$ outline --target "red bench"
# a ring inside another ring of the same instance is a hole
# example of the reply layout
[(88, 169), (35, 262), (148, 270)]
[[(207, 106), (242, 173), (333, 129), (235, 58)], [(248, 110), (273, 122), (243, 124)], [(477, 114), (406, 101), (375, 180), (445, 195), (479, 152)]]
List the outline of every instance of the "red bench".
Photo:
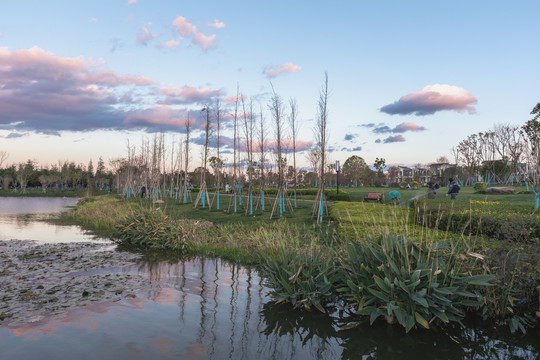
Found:
[(364, 197), (364, 201), (375, 201), (382, 202), (383, 200), (383, 194), (381, 193), (368, 193), (368, 195)]

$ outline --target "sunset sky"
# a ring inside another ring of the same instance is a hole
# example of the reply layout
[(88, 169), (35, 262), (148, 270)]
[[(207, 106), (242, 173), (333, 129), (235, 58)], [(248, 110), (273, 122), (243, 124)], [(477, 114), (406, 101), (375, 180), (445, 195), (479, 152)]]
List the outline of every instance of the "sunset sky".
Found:
[[(539, 1), (405, 1), (167, 1), (153, 0), (33, 1), (3, 1), (0, 7), (0, 149), (9, 152), (8, 164), (33, 159), (42, 165), (68, 159), (85, 164), (101, 156), (106, 160), (125, 155), (127, 139), (136, 144), (160, 130), (172, 141), (182, 138), (187, 112), (195, 123), (194, 141), (199, 144), (204, 115), (200, 109), (220, 95), (228, 113), (237, 89), (265, 111), (268, 134), (274, 134), (268, 106), (272, 86), (286, 104), (295, 97), (299, 109), (301, 149), (307, 149), (312, 141), (319, 91), (328, 72), (330, 93), (329, 106), (330, 159), (343, 161), (352, 155), (360, 155), (371, 165), (377, 156), (385, 158), (388, 164), (428, 163), (443, 155), (451, 159), (450, 148), (470, 134), (491, 129), (496, 123), (523, 124), (531, 118), (530, 111), (540, 100), (540, 49), (536, 46), (540, 32)], [(200, 149), (194, 148), (192, 160), (198, 162)], [(304, 153), (300, 155), (302, 164), (307, 165)], [(231, 132), (225, 129), (225, 141)]]

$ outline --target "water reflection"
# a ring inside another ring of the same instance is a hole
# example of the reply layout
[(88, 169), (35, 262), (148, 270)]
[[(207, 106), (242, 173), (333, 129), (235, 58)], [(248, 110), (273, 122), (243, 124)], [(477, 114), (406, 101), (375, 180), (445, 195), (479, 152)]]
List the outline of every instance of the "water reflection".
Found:
[[(511, 335), (506, 331), (499, 333), (478, 329), (449, 328), (444, 331), (414, 331), (406, 335), (400, 327), (381, 324), (361, 326), (353, 330), (339, 331), (339, 316), (293, 310), (289, 305), (271, 305), (263, 280), (255, 269), (240, 266), (217, 259), (203, 258), (177, 259), (148, 254), (136, 263), (116, 271), (128, 274), (139, 274), (151, 280), (151, 285), (139, 291), (136, 298), (124, 298), (121, 302), (94, 304), (72, 311), (60, 318), (44, 317), (37, 321), (17, 326), (4, 326), (0, 321), (0, 358), (5, 359), (61, 359), (242, 359), (409, 359), (536, 359), (540, 353), (539, 334)], [(80, 229), (75, 227), (58, 227), (39, 221), (41, 215), (12, 215), (4, 212), (0, 217), (0, 238), (34, 239), (40, 240), (52, 238), (64, 241), (79, 241)]]
[(26, 240), (34, 240), (41, 244), (48, 243), (83, 242), (88, 241), (106, 243), (110, 243), (110, 240), (97, 237), (83, 230), (77, 226), (55, 224), (46, 221), (51, 219), (52, 214), (67, 210), (67, 207), (75, 205), (78, 199), (72, 198), (21, 198), (0, 197), (0, 240), (9, 240), (13, 239)]
[(73, 206), (77, 204), (78, 200), (77, 198), (50, 198), (28, 197), (0, 197), (0, 214), (21, 214), (50, 213), (62, 211), (65, 211), (67, 207)]
[[(399, 327), (380, 324), (373, 326), (365, 325), (352, 330), (339, 331), (337, 316), (293, 310), (289, 305), (271, 305), (261, 278), (255, 270), (224, 262), (218, 259), (196, 258), (187, 260), (159, 261), (142, 259), (137, 264), (122, 270), (127, 273), (139, 273), (151, 279), (153, 284), (133, 299), (127, 299), (118, 303), (92, 304), (83, 309), (72, 311), (62, 319), (46, 318), (36, 323), (17, 327), (0, 327), (0, 347), (5, 350), (6, 358), (39, 353), (41, 359), (96, 358), (96, 352), (84, 353), (89, 348), (99, 349), (99, 358), (108, 359), (119, 358), (264, 359), (461, 359), (465, 358), (484, 359), (536, 359), (540, 349), (533, 336), (507, 338), (508, 334), (488, 334), (481, 330), (451, 328), (443, 333), (435, 331), (415, 331), (407, 334)], [(65, 343), (70, 343), (67, 347), (69, 356), (62, 355), (66, 349)]]

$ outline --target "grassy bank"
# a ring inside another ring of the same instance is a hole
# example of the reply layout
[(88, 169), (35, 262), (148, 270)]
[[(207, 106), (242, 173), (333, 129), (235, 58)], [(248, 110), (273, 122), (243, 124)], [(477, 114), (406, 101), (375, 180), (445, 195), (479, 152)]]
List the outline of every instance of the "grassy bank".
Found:
[(228, 208), (228, 198), (224, 199), (220, 210), (197, 208), (168, 199), (162, 205), (141, 198), (124, 199), (113, 196), (101, 196), (87, 199), (66, 216), (85, 227), (101, 230), (114, 237), (119, 244), (140, 248), (154, 248), (199, 255), (217, 256), (240, 263), (259, 265), (277, 302), (290, 302), (293, 306), (324, 311), (340, 302), (348, 312), (374, 319), (381, 318), (401, 324), (407, 331), (416, 326), (427, 327), (463, 319), (466, 313), (473, 312), (499, 324), (508, 324), (513, 330), (534, 324), (534, 312), (538, 307), (536, 254), (524, 259), (526, 249), (513, 244), (509, 250), (499, 241), (480, 236), (432, 228), (418, 219), (424, 216), (411, 206), (392, 206), (370, 203), (337, 202), (330, 205), (330, 221), (321, 227), (314, 225), (311, 216), (312, 201), (300, 201), (294, 214), (271, 220), (269, 212), (257, 210), (249, 217), (242, 211), (233, 215), (222, 210)]
[[(202, 255), (217, 256), (244, 264), (262, 264), (265, 258), (274, 254), (282, 248), (303, 252), (312, 247), (317, 247), (327, 243), (325, 239), (329, 238), (332, 231), (332, 226), (314, 227), (311, 218), (311, 202), (300, 202), (293, 215), (287, 213), (284, 217), (271, 219), (269, 211), (263, 212), (258, 210), (252, 215), (247, 216), (241, 207), (236, 214), (228, 213), (222, 210), (194, 208), (192, 203), (182, 204), (167, 198), (164, 203), (156, 204), (150, 200), (137, 198), (125, 199), (115, 196), (97, 196), (83, 199), (77, 207), (65, 215), (66, 220), (74, 222), (92, 230), (97, 230), (116, 239), (122, 245), (133, 245), (141, 248), (152, 247)], [(167, 235), (172, 235), (177, 238), (172, 242), (165, 244)], [(162, 232), (167, 223), (172, 226), (161, 236), (155, 233)], [(228, 198), (222, 208), (228, 209)], [(142, 241), (143, 237), (149, 240)]]

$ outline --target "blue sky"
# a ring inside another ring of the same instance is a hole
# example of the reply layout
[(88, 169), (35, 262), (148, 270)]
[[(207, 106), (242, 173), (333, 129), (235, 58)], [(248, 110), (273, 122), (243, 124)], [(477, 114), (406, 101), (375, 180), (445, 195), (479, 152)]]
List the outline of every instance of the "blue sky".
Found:
[[(416, 1), (295, 1), (256, 2), (252, 1), (118, 1), (21, 1), (2, 3), (0, 14), (0, 149), (10, 152), (9, 163), (33, 159), (45, 164), (67, 159), (85, 163), (100, 156), (107, 159), (124, 155), (127, 138), (136, 143), (159, 129), (180, 138), (187, 110), (199, 123), (201, 107), (218, 93), (223, 99), (235, 95), (237, 83), (243, 95), (254, 97), (257, 106), (267, 107), (271, 83), (286, 103), (291, 96), (297, 100), (301, 125), (300, 137), (306, 145), (312, 138), (318, 93), (327, 71), (331, 93), (329, 108), (331, 159), (344, 161), (351, 155), (360, 155), (370, 164), (379, 156), (394, 164), (428, 163), (443, 155), (451, 158), (450, 148), (470, 134), (487, 130), (500, 123), (523, 124), (530, 118), (530, 111), (540, 100), (539, 49), (535, 46), (540, 29), (537, 19), (540, 3), (536, 1), (458, 1), (452, 2)], [(271, 132), (270, 114), (265, 115)]]

